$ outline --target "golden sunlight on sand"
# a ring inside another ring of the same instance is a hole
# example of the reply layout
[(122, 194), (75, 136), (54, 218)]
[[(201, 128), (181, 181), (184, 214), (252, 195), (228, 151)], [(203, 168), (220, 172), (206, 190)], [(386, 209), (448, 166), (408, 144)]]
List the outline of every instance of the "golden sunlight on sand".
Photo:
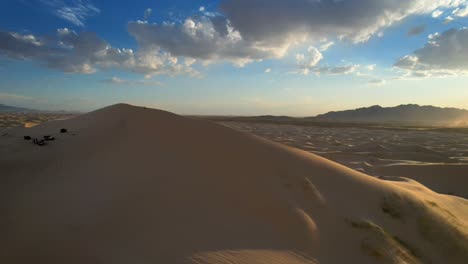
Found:
[[(55, 263), (59, 264), (128, 263), (322, 263), (326, 264), (359, 263), (468, 263), (468, 201), (462, 198), (439, 194), (412, 180), (384, 181), (307, 152), (275, 143), (207, 121), (182, 117), (167, 112), (120, 104), (66, 120), (47, 122), (29, 129), (13, 128), (0, 138), (1, 198), (0, 263)], [(22, 138), (27, 135), (35, 139), (48, 135), (56, 139), (40, 146)], [(59, 132), (66, 127), (66, 133)]]

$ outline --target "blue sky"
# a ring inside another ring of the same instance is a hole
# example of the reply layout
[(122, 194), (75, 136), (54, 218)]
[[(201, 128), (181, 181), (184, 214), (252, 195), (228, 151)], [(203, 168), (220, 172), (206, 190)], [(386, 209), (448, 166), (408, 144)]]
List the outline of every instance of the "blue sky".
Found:
[(373, 0), (313, 1), (303, 0), (281, 1), (277, 0), (161, 1), (135, 1), (49, 0), (8, 0), (0, 2), (0, 103), (41, 109), (90, 111), (114, 103), (123, 102), (159, 108), (183, 114), (217, 114), (250, 115), (270, 114), (304, 116), (330, 111), (379, 104), (385, 106), (412, 103), (468, 108), (468, 19), (468, 9), (464, 0)]

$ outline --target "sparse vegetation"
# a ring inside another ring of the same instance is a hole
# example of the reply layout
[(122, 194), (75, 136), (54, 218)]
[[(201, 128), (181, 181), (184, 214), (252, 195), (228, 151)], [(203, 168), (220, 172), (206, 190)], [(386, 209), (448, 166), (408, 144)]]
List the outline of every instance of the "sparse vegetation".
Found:
[[(456, 216), (442, 205), (430, 200), (418, 201), (408, 199), (404, 199), (400, 196), (395, 195), (385, 196), (380, 207), (384, 213), (396, 219), (401, 219), (405, 218), (415, 223), (419, 235), (429, 243), (441, 251), (445, 258), (452, 260), (464, 260), (468, 259), (468, 227), (464, 223), (459, 221)], [(394, 240), (409, 250), (412, 255), (420, 257), (422, 255), (418, 250), (411, 246), (399, 237), (394, 237)]]
[(390, 263), (410, 263), (414, 264), (421, 263), (415, 253), (414, 255), (415, 249), (408, 247), (408, 243), (405, 243), (400, 239), (392, 235), (379, 226), (367, 220), (355, 221), (348, 221), (352, 227), (366, 231), (365, 237), (361, 243), (361, 250), (367, 255), (382, 261), (387, 261)]
[(409, 250), (410, 253), (414, 256), (421, 259), (422, 258), (422, 254), (413, 246), (399, 237), (397, 236), (392, 237), (402, 246)]
[(382, 211), (392, 217), (392, 218), (399, 219), (403, 218), (403, 214), (402, 209), (399, 205), (399, 200), (402, 199), (398, 196), (396, 195), (392, 195), (390, 196), (384, 197), (381, 206)]
[(449, 259), (468, 259), (468, 232), (467, 227), (457, 221), (457, 219), (452, 217), (441, 210), (439, 215), (430, 214), (427, 212), (422, 212), (418, 217), (416, 222), (420, 235), (425, 239), (440, 248), (445, 256)]
[(364, 240), (361, 244), (361, 249), (366, 255), (379, 259), (383, 259), (384, 257), (384, 252), (381, 252), (383, 251), (376, 248), (371, 244), (365, 241)]
[(366, 221), (349, 221), (349, 222), (352, 226), (353, 227), (359, 229), (370, 229), (372, 228), (372, 224), (370, 222)]
[(39, 124), (45, 122), (52, 120), (64, 119), (69, 118), (75, 115), (70, 114), (52, 113), (0, 113), (0, 129), (4, 128), (23, 127), (29, 128)]

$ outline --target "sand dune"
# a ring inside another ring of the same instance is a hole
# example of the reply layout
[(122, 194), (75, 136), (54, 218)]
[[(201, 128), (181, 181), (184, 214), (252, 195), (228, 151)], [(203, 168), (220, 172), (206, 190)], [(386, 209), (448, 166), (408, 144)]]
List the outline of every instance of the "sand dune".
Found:
[(377, 177), (402, 177), (414, 179), (437, 192), (445, 194), (451, 194), (468, 199), (468, 138), (467, 134), (418, 130), (404, 130), (359, 128), (321, 127), (250, 123), (223, 122), (224, 125), (313, 153), (334, 161), (353, 169)]
[[(268, 263), (466, 263), (468, 259), (468, 201), (457, 197), (438, 194), (411, 180), (385, 181), (366, 175), (310, 153), (270, 142), (214, 123), (181, 117), (167, 112), (126, 105), (116, 105), (68, 120), (48, 122), (30, 129), (16, 128), (0, 138), (1, 200), (0, 263)], [(25, 132), (32, 136), (53, 135), (57, 139), (42, 148), (22, 139)], [(64, 134), (57, 133), (61, 127), (70, 131)]]
[(410, 178), (419, 182), (431, 189), (439, 193), (449, 194), (454, 195), (468, 199), (468, 164), (395, 164), (393, 165), (373, 167), (370, 170), (373, 175), (386, 176), (394, 176)]

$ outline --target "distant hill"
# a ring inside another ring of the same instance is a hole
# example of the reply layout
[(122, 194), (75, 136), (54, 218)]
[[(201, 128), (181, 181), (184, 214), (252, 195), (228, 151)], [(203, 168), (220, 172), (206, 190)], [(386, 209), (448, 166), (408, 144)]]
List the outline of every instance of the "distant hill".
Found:
[(63, 111), (65, 110), (53, 111), (41, 110), (25, 108), (21, 107), (12, 106), (1, 104), (0, 105), (0, 113), (18, 113), (39, 114), (53, 114), (66, 115), (70, 115), (81, 114), (81, 112), (75, 111)]
[(31, 109), (18, 107), (10, 106), (2, 104), (0, 104), (0, 113), (21, 113), (34, 113), (41, 112), (43, 111)]
[(334, 122), (373, 123), (392, 123), (415, 124), (433, 125), (456, 126), (468, 126), (468, 110), (453, 108), (443, 108), (431, 106), (421, 106), (414, 104), (410, 104), (406, 105), (401, 105), (394, 107), (382, 107), (377, 105), (369, 107), (343, 111), (331, 112), (306, 119), (315, 121)]

